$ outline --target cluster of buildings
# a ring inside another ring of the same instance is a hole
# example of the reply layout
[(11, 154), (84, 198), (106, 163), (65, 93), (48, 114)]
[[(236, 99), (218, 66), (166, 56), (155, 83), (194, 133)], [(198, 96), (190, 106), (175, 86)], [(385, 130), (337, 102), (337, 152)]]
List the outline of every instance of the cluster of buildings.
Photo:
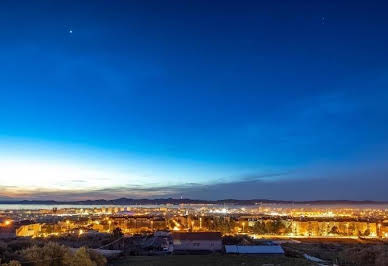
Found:
[(219, 232), (224, 235), (236, 235), (240, 234), (249, 235), (255, 238), (272, 236), (283, 237), (351, 237), (388, 238), (388, 219), (387, 210), (373, 209), (340, 208), (336, 209), (315, 208), (286, 208), (277, 206), (271, 207), (266, 206), (244, 207), (233, 206), (228, 208), (224, 206), (186, 206), (118, 206), (106, 207), (72, 208), (36, 210), (10, 210), (0, 212), (0, 235), (12, 226), (14, 235), (24, 237), (45, 237), (72, 234), (78, 235), (102, 233), (112, 233), (117, 227), (124, 235), (147, 234), (162, 230), (167, 230), (173, 232)]

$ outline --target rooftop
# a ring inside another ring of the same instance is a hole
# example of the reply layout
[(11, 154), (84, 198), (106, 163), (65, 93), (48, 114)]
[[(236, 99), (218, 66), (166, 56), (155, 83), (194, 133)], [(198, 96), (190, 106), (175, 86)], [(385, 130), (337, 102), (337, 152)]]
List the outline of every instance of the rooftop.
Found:
[(173, 232), (172, 235), (173, 239), (186, 240), (221, 240), (221, 233), (219, 232)]
[(284, 254), (284, 251), (281, 246), (277, 245), (252, 245), (248, 246), (236, 245), (225, 245), (225, 249), (226, 253), (248, 254)]

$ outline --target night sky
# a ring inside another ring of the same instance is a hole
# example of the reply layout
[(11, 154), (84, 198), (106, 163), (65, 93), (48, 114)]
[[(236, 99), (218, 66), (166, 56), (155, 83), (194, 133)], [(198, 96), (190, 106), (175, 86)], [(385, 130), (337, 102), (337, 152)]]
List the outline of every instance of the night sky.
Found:
[(63, 200), (88, 199), (184, 197), (193, 199), (258, 198), (293, 200), (340, 199), (359, 200), (388, 200), (388, 36), (388, 3), (384, 1), (86, 1), (11, 1), (0, 2), (0, 199), (52, 199)]

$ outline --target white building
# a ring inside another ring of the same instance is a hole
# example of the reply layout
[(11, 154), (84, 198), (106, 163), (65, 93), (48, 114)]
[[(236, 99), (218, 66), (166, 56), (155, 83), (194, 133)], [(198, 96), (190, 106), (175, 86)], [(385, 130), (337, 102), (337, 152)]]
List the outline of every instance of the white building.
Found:
[(253, 254), (274, 255), (283, 255), (284, 251), (281, 246), (277, 245), (253, 245), (249, 246), (237, 245), (225, 245), (225, 250), (227, 254)]

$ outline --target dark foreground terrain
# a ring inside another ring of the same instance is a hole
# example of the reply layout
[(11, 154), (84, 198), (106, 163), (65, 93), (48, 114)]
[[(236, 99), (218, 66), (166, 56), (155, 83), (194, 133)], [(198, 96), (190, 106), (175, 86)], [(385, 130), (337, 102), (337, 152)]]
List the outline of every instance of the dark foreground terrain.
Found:
[(235, 255), (220, 255), (181, 255), (159, 256), (137, 256), (125, 257), (115, 261), (113, 261), (108, 265), (118, 266), (131, 265), (146, 266), (185, 265), (185, 266), (192, 265), (206, 265), (210, 266), (215, 265), (264, 265), (291, 265), (315, 265), (302, 258), (293, 258), (282, 256), (257, 256)]

